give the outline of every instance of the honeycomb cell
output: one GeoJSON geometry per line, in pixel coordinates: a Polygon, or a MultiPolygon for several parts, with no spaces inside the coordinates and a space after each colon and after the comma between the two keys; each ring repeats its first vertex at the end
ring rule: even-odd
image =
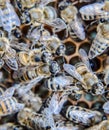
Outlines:
{"type": "Polygon", "coordinates": [[[96,70],[100,69],[101,64],[99,59],[97,58],[93,58],[95,59],[91,59],[89,60],[90,64],[91,67],[93,71],[98,71],[96,70]]]}
{"type": "Polygon", "coordinates": [[[88,101],[93,101],[93,96],[89,93],[85,93],[84,96],[84,98],[88,101]]]}
{"type": "Polygon", "coordinates": [[[99,101],[98,103],[98,101],[96,102],[92,105],[92,109],[95,110],[100,110],[98,111],[102,110],[102,107],[104,103],[99,101]]]}
{"type": "Polygon", "coordinates": [[[65,54],[68,56],[74,54],[76,50],[76,48],[75,44],[69,41],[68,40],[65,44],[66,48],[66,50],[65,54]]]}
{"type": "Polygon", "coordinates": [[[77,103],[77,105],[85,108],[89,108],[88,104],[86,102],[82,101],[81,101],[77,103]]]}
{"type": "Polygon", "coordinates": [[[81,62],[81,60],[79,56],[75,56],[71,58],[69,62],[70,64],[74,65],[79,62],[81,62]]]}
{"type": "Polygon", "coordinates": [[[84,42],[86,43],[81,44],[79,48],[80,49],[84,49],[87,53],[88,54],[90,48],[90,44],[88,42],[84,42]]]}

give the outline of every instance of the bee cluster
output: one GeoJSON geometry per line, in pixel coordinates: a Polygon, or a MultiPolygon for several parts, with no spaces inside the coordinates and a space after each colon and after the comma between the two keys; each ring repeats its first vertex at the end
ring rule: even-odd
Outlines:
{"type": "Polygon", "coordinates": [[[109,78],[109,26],[109,0],[0,0],[0,130],[109,130],[109,78]]]}

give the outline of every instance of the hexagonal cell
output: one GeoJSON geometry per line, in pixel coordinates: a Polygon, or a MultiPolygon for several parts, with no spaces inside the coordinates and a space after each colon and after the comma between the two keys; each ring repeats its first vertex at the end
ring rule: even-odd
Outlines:
{"type": "Polygon", "coordinates": [[[87,53],[88,54],[90,48],[90,44],[88,42],[84,42],[86,43],[81,44],[79,48],[80,49],[84,49],[87,53]]]}
{"type": "Polygon", "coordinates": [[[84,98],[88,101],[93,101],[93,96],[89,93],[85,93],[84,96],[84,98]]]}
{"type": "Polygon", "coordinates": [[[92,106],[92,109],[95,110],[100,110],[98,111],[102,110],[102,105],[103,107],[104,102],[99,101],[95,102],[92,106]]]}
{"type": "Polygon", "coordinates": [[[89,60],[90,64],[91,67],[93,71],[96,71],[100,69],[101,65],[101,63],[99,59],[97,58],[93,58],[95,59],[91,59],[89,60]]]}
{"type": "Polygon", "coordinates": [[[74,65],[79,62],[81,62],[81,60],[79,56],[74,56],[76,57],[72,57],[69,62],[70,64],[74,65]]]}
{"type": "Polygon", "coordinates": [[[75,44],[70,41],[66,41],[68,42],[65,42],[66,50],[65,54],[68,56],[74,54],[76,50],[76,48],[75,44]]]}
{"type": "Polygon", "coordinates": [[[81,101],[77,103],[77,105],[82,107],[85,108],[89,108],[88,104],[84,101],[81,101]]]}
{"type": "Polygon", "coordinates": [[[57,62],[60,66],[61,70],[63,68],[63,64],[67,62],[64,56],[58,56],[60,57],[56,57],[55,60],[56,62],[57,60],[57,62]]]}

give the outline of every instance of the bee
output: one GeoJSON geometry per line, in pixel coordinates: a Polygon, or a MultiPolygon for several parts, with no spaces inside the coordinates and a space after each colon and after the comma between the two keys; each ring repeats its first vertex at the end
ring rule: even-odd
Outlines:
{"type": "Polygon", "coordinates": [[[35,26],[33,27],[32,25],[27,34],[27,38],[29,38],[32,42],[33,43],[31,47],[32,49],[36,47],[34,46],[38,44],[38,41],[40,41],[40,39],[45,39],[43,38],[47,39],[45,38],[50,37],[50,32],[42,27],[43,26],[37,26],[39,27],[35,26]],[[36,36],[36,34],[37,34],[37,35],[36,36]]]}
{"type": "Polygon", "coordinates": [[[56,126],[57,130],[73,130],[71,129],[76,130],[83,130],[83,128],[78,125],[77,125],[70,121],[63,119],[62,118],[60,115],[58,120],[57,118],[56,121],[56,126]]]}
{"type": "Polygon", "coordinates": [[[99,81],[98,77],[92,72],[89,61],[88,62],[87,52],[86,54],[85,50],[81,49],[79,51],[80,57],[81,55],[82,62],[78,62],[75,66],[68,64],[64,64],[63,67],[66,72],[78,80],[83,84],[84,84],[83,86],[86,91],[90,91],[93,93],[91,94],[97,95],[101,95],[103,94],[105,90],[104,91],[104,86],[101,81],[99,81]]]}
{"type": "Polygon", "coordinates": [[[81,22],[80,18],[78,18],[78,12],[77,8],[68,1],[64,0],[65,1],[60,2],[58,8],[59,6],[60,14],[61,18],[67,23],[66,34],[66,38],[68,35],[68,31],[69,33],[71,38],[77,39],[78,38],[82,40],[86,39],[85,38],[85,33],[84,28],[82,24],[82,20],[81,22]]]}
{"type": "Polygon", "coordinates": [[[43,43],[52,54],[55,54],[61,56],[65,54],[65,49],[66,51],[65,45],[61,42],[59,38],[55,36],[51,36],[47,38],[47,39],[42,41],[43,43]]]}
{"type": "Polygon", "coordinates": [[[83,6],[84,7],[81,7],[79,11],[81,15],[82,19],[87,21],[90,20],[94,20],[102,18],[108,18],[109,14],[107,11],[103,10],[104,6],[105,6],[105,2],[97,2],[92,4],[91,4],[83,6]]]}
{"type": "Polygon", "coordinates": [[[0,97],[0,115],[1,117],[4,116],[12,114],[17,112],[24,108],[24,104],[18,103],[16,99],[13,97],[12,97],[14,93],[15,88],[11,87],[12,88],[8,88],[0,97]]]}
{"type": "Polygon", "coordinates": [[[48,113],[46,114],[41,114],[34,112],[30,109],[26,108],[23,109],[23,110],[18,113],[17,118],[19,123],[23,126],[25,126],[32,129],[32,130],[36,129],[35,130],[39,129],[37,130],[40,130],[45,129],[43,130],[49,129],[56,130],[55,127],[56,129],[55,125],[54,120],[52,115],[48,113]]]}
{"type": "Polygon", "coordinates": [[[5,5],[1,5],[0,8],[0,26],[4,28],[3,29],[7,31],[9,34],[10,36],[11,31],[17,27],[15,26],[20,26],[21,22],[20,24],[20,20],[15,11],[13,7],[10,2],[7,1],[5,5]]]}
{"type": "Polygon", "coordinates": [[[109,23],[107,22],[103,22],[105,23],[100,23],[97,27],[97,34],[94,40],[93,41],[93,42],[89,51],[89,57],[90,59],[94,58],[99,55],[103,53],[109,46],[109,39],[108,41],[109,37],[108,39],[109,35],[108,37],[109,33],[109,23]]]}
{"type": "Polygon", "coordinates": [[[47,79],[45,79],[44,86],[46,88],[50,91],[62,91],[68,89],[66,88],[71,88],[72,84],[73,86],[73,81],[74,81],[72,77],[68,76],[58,75],[60,76],[50,77],[47,79]]]}
{"type": "Polygon", "coordinates": [[[103,121],[98,124],[84,130],[108,130],[109,128],[109,121],[108,120],[104,120],[106,121],[103,121]]]}
{"type": "Polygon", "coordinates": [[[60,70],[59,66],[56,61],[51,61],[51,65],[50,66],[47,64],[46,63],[39,66],[33,68],[23,67],[18,70],[19,71],[14,71],[13,76],[14,79],[18,79],[23,82],[25,82],[33,79],[39,76],[45,76],[45,78],[50,77],[52,72],[52,74],[54,74],[58,73],[60,70]]]}
{"type": "Polygon", "coordinates": [[[15,6],[18,7],[16,8],[20,10],[20,11],[25,9],[26,8],[32,8],[33,7],[41,1],[39,0],[14,0],[15,6]]]}
{"type": "Polygon", "coordinates": [[[51,6],[47,6],[48,2],[49,3],[54,1],[49,0],[51,1],[41,1],[41,2],[38,7],[36,7],[29,9],[24,9],[21,13],[21,23],[33,26],[33,27],[43,25],[41,24],[46,24],[52,27],[53,29],[53,33],[59,32],[60,31],[66,28],[66,24],[65,23],[62,19],[58,18],[57,19],[57,14],[55,8],[51,6]]]}
{"type": "Polygon", "coordinates": [[[23,102],[24,102],[27,107],[32,108],[32,110],[37,111],[39,110],[42,104],[42,102],[41,98],[34,94],[31,90],[34,86],[44,78],[44,76],[40,76],[26,83],[15,84],[13,87],[15,88],[15,90],[14,94],[17,99],[23,102]]]}
{"type": "Polygon", "coordinates": [[[85,126],[90,126],[94,124],[98,123],[102,121],[102,114],[101,113],[97,111],[93,111],[85,108],[83,108],[79,106],[74,106],[70,105],[72,106],[67,106],[63,108],[62,107],[61,114],[69,120],[75,122],[73,123],[81,124],[85,126]]]}
{"type": "Polygon", "coordinates": [[[24,127],[23,126],[12,123],[6,123],[2,125],[0,125],[0,129],[3,130],[24,130],[24,127]]]}
{"type": "Polygon", "coordinates": [[[2,68],[5,62],[9,67],[10,68],[13,70],[17,70],[18,68],[18,66],[16,58],[16,51],[10,47],[10,45],[9,40],[5,37],[0,37],[0,52],[1,62],[1,66],[2,68]]]}

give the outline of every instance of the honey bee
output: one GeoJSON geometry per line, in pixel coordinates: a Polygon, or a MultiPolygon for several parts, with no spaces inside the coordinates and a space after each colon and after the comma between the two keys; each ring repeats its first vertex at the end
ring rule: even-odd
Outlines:
{"type": "Polygon", "coordinates": [[[92,72],[89,61],[88,60],[87,53],[82,49],[79,50],[80,57],[81,55],[82,62],[77,63],[75,66],[68,64],[64,64],[63,67],[65,71],[78,80],[85,85],[83,85],[83,86],[86,91],[90,91],[91,89],[92,94],[98,95],[102,95],[103,94],[105,90],[104,91],[104,86],[101,81],[99,81],[97,76],[92,72]]]}
{"type": "Polygon", "coordinates": [[[60,76],[51,77],[47,79],[45,79],[44,86],[46,88],[50,91],[61,91],[65,90],[69,88],[71,88],[71,87],[73,84],[73,78],[69,76],[64,76],[60,75],[60,76]]]}
{"type": "Polygon", "coordinates": [[[93,20],[103,18],[108,18],[109,14],[107,11],[103,10],[104,6],[105,6],[105,2],[97,2],[92,4],[86,5],[80,8],[79,12],[80,12],[82,19],[88,21],[89,20],[93,20]]]}
{"type": "Polygon", "coordinates": [[[6,123],[2,125],[0,125],[0,129],[3,130],[24,130],[24,127],[23,126],[12,123],[6,123]]]}
{"type": "Polygon", "coordinates": [[[59,3],[59,8],[61,17],[65,22],[66,20],[67,25],[66,32],[67,30],[66,35],[67,38],[68,34],[69,31],[70,37],[76,39],[74,38],[78,38],[82,40],[86,39],[85,38],[85,35],[84,28],[82,24],[82,20],[81,22],[80,18],[78,18],[78,12],[77,8],[73,5],[71,5],[73,4],[69,2],[64,0],[65,1],[63,1],[59,3]]]}
{"type": "Polygon", "coordinates": [[[65,54],[65,49],[66,51],[65,45],[61,42],[59,38],[55,36],[51,36],[47,38],[47,39],[42,41],[43,43],[52,54],[55,54],[61,56],[65,54]]]}
{"type": "Polygon", "coordinates": [[[23,110],[18,113],[17,118],[19,123],[23,126],[25,126],[32,129],[32,130],[36,129],[35,130],[39,129],[37,130],[45,129],[43,130],[49,129],[56,130],[55,127],[56,129],[55,125],[54,120],[52,115],[48,113],[46,114],[41,114],[34,112],[30,109],[26,108],[23,109],[23,110]]]}
{"type": "Polygon", "coordinates": [[[98,123],[102,121],[102,114],[101,113],[97,111],[93,111],[85,108],[83,108],[79,106],[67,106],[63,108],[62,107],[61,114],[69,120],[75,122],[73,123],[81,124],[85,126],[90,126],[94,124],[98,123]]]}
{"type": "Polygon", "coordinates": [[[108,37],[109,31],[109,23],[107,22],[103,22],[105,23],[100,23],[97,27],[97,34],[93,42],[89,51],[89,57],[90,59],[94,58],[99,55],[103,53],[109,46],[109,40],[108,39],[109,35],[108,37]]]}
{"type": "Polygon", "coordinates": [[[6,1],[6,4],[5,5],[1,5],[0,8],[0,26],[4,28],[3,29],[7,31],[9,34],[9,36],[11,32],[14,28],[15,29],[16,26],[20,26],[20,20],[15,11],[13,7],[10,2],[6,1]]]}
{"type": "Polygon", "coordinates": [[[56,121],[56,126],[57,130],[83,130],[83,128],[78,125],[77,125],[70,121],[63,119],[62,118],[60,115],[58,120],[57,118],[56,121]]]}
{"type": "Polygon", "coordinates": [[[109,121],[108,120],[104,120],[106,121],[103,121],[98,124],[84,130],[108,130],[109,128],[109,121]]]}
{"type": "Polygon", "coordinates": [[[16,58],[16,51],[10,47],[10,45],[9,40],[5,37],[0,37],[0,50],[1,64],[1,68],[4,64],[4,62],[13,70],[17,70],[18,68],[18,66],[16,58]]]}
{"type": "Polygon", "coordinates": [[[52,65],[50,65],[46,64],[46,63],[36,67],[32,68],[25,67],[19,68],[19,70],[18,71],[14,71],[13,76],[14,79],[18,79],[23,82],[25,82],[33,79],[39,76],[45,76],[45,78],[49,77],[52,75],[50,74],[55,74],[59,72],[60,70],[59,66],[56,61],[51,61],[51,63],[50,64],[52,65]]]}
{"type": "Polygon", "coordinates": [[[14,0],[15,4],[16,7],[20,10],[24,10],[26,8],[32,8],[33,7],[41,1],[39,0],[14,0]]]}
{"type": "Polygon", "coordinates": [[[47,39],[45,38],[50,37],[50,32],[42,27],[43,26],[37,26],[39,27],[35,26],[33,27],[32,25],[28,32],[27,37],[28,38],[32,41],[33,44],[32,44],[31,48],[33,49],[36,44],[37,46],[37,42],[41,40],[40,39],[44,40],[44,38],[47,39]],[[36,36],[36,34],[37,34],[37,35],[36,36]]]}
{"type": "Polygon", "coordinates": [[[12,97],[14,93],[15,89],[15,88],[12,87],[8,89],[0,96],[0,115],[1,117],[4,116],[12,114],[17,112],[24,108],[24,104],[18,103],[16,99],[13,97],[12,97]]]}

